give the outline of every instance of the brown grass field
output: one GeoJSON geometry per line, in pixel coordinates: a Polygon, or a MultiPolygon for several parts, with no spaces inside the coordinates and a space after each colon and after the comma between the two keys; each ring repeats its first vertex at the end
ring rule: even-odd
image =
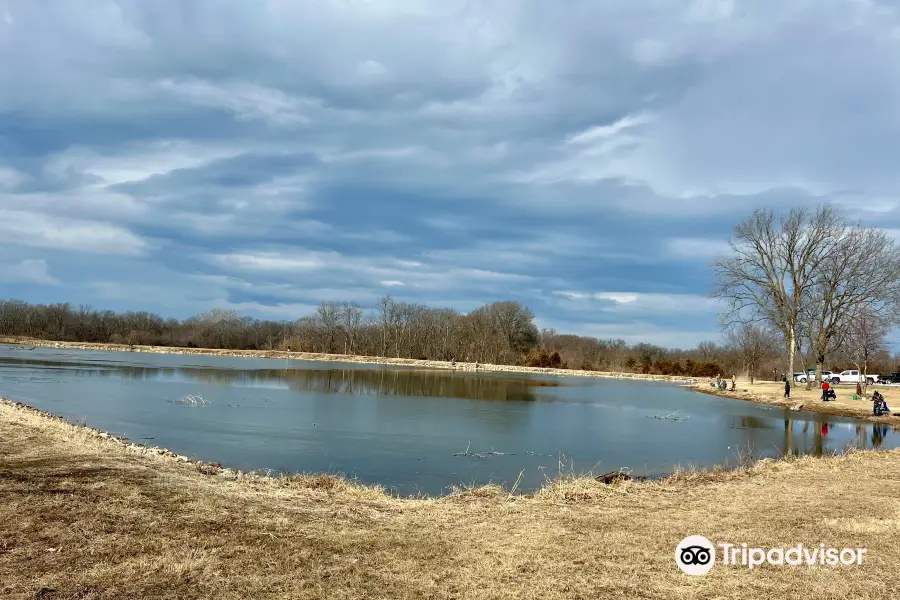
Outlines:
{"type": "Polygon", "coordinates": [[[765,461],[730,471],[682,472],[662,481],[605,485],[588,477],[559,479],[533,495],[514,495],[490,486],[435,499],[402,499],[331,476],[298,476],[289,478],[225,477],[215,468],[128,446],[94,432],[4,401],[0,403],[0,597],[5,599],[300,598],[547,598],[587,599],[604,598],[801,598],[880,599],[896,597],[900,576],[893,569],[900,561],[900,452],[855,452],[839,457],[765,461]],[[674,562],[675,546],[693,533],[713,540],[762,547],[819,546],[868,548],[863,565],[742,568],[718,565],[705,577],[691,577],[680,572],[674,562]]]}

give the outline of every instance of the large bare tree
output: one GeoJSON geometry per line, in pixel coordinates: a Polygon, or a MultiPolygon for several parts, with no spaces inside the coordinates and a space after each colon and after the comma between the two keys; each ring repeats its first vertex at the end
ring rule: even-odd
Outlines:
{"type": "Polygon", "coordinates": [[[804,308],[804,316],[813,334],[810,341],[817,372],[817,381],[821,382],[821,374],[827,356],[845,343],[844,337],[861,322],[867,325],[878,322],[888,328],[896,319],[897,300],[900,296],[900,250],[885,230],[845,224],[836,234],[834,252],[819,268],[815,274],[815,284],[809,291],[809,297],[804,308]]]}
{"type": "Polygon", "coordinates": [[[786,348],[788,378],[793,373],[801,319],[820,272],[827,261],[833,257],[839,242],[845,219],[830,206],[825,205],[813,211],[803,208],[792,209],[787,215],[776,215],[775,211],[758,209],[747,219],[735,227],[733,237],[729,240],[730,254],[714,261],[715,284],[713,296],[726,302],[726,307],[721,316],[724,327],[729,328],[745,323],[764,324],[782,334],[786,348]]]}

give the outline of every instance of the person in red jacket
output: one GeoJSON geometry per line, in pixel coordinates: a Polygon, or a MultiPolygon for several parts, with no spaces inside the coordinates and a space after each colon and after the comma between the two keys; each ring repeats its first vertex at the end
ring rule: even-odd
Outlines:
{"type": "Polygon", "coordinates": [[[822,384],[822,401],[827,401],[828,399],[828,392],[830,388],[830,383],[829,385],[828,381],[823,381],[822,384]]]}

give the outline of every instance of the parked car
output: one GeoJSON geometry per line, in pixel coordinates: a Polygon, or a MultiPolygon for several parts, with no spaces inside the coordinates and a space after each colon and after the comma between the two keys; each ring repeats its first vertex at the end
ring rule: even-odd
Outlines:
{"type": "Polygon", "coordinates": [[[885,376],[880,379],[880,382],[886,384],[895,384],[900,383],[900,372],[893,372],[885,376]]]}
{"type": "MultiPolygon", "coordinates": [[[[805,373],[799,372],[794,374],[794,381],[801,383],[805,383],[810,380],[815,380],[816,374],[815,369],[810,369],[805,373]]],[[[822,380],[826,381],[830,380],[833,375],[832,371],[826,371],[822,370],[822,380]]]]}
{"type": "Polygon", "coordinates": [[[879,382],[880,378],[879,375],[871,374],[863,374],[858,370],[846,370],[838,374],[832,374],[830,381],[832,384],[851,383],[862,383],[873,384],[879,382]]]}

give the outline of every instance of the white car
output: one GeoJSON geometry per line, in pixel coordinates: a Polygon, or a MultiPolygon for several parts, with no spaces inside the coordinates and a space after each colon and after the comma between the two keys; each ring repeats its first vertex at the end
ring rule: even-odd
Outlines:
{"type": "Polygon", "coordinates": [[[850,383],[862,383],[873,384],[879,382],[879,375],[871,374],[863,374],[858,370],[846,370],[838,374],[832,374],[829,382],[833,384],[850,383]]]}
{"type": "MultiPolygon", "coordinates": [[[[810,380],[815,380],[816,374],[814,368],[806,373],[799,372],[794,374],[794,380],[800,383],[805,383],[810,380]]],[[[830,371],[826,371],[822,370],[822,381],[829,381],[834,374],[830,371]]]]}

